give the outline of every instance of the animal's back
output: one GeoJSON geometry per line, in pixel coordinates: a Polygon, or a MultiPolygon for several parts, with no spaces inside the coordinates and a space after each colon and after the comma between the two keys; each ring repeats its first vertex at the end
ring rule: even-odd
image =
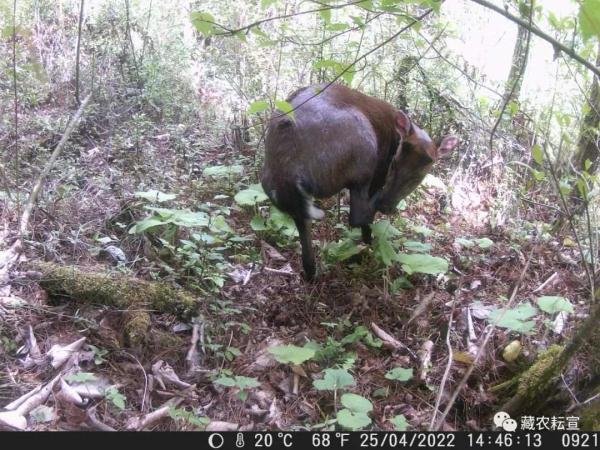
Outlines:
{"type": "Polygon", "coordinates": [[[348,98],[348,93],[361,94],[339,85],[333,85],[325,89],[325,85],[315,85],[298,90],[287,99],[295,109],[292,118],[280,112],[276,112],[271,119],[265,143],[266,153],[262,181],[266,192],[276,204],[286,210],[277,196],[284,190],[297,186],[306,193],[319,198],[324,198],[333,195],[353,183],[367,183],[377,162],[378,137],[370,120],[356,104],[356,97],[348,98]]]}

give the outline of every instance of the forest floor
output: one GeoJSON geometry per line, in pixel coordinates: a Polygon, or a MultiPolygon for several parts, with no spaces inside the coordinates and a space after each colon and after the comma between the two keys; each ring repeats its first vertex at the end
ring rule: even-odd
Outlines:
{"type": "MultiPolygon", "coordinates": [[[[62,370],[49,365],[50,348],[86,338],[69,369],[66,381],[100,393],[78,397],[57,386],[28,419],[27,430],[132,429],[179,430],[207,427],[214,430],[293,430],[332,428],[340,400],[332,391],[315,389],[312,381],[323,378],[323,369],[334,367],[348,368],[355,384],[342,389],[370,399],[374,407],[370,414],[373,429],[394,430],[393,418],[403,414],[410,430],[428,429],[439,394],[441,410],[477,353],[492,308],[503,304],[518,284],[516,304],[535,303],[543,295],[566,297],[576,309],[559,328],[555,317],[538,313],[528,334],[497,326],[474,371],[443,424],[443,430],[492,429],[492,417],[506,398],[506,392],[489,389],[512,378],[552,344],[563,341],[587,310],[583,276],[572,236],[552,237],[534,225],[551,221],[551,209],[527,205],[519,218],[492,229],[489,224],[495,192],[482,181],[454,182],[452,195],[428,186],[409,198],[405,209],[391,219],[402,230],[401,238],[431,246],[430,254],[447,259],[451,270],[442,275],[412,274],[403,288],[390,289],[390,283],[404,274],[398,264],[384,270],[367,247],[350,261],[331,262],[319,255],[323,271],[313,285],[302,280],[297,238],[254,232],[249,224],[259,208],[237,206],[232,197],[255,176],[253,147],[238,151],[223,143],[206,144],[206,135],[198,129],[159,128],[146,124],[146,130],[134,130],[135,123],[105,124],[93,114],[82,123],[45,186],[44,195],[34,213],[25,259],[51,261],[78,269],[112,272],[187,288],[199,302],[193,321],[168,312],[152,311],[143,346],[135,348],[128,344],[123,325],[126,311],[98,303],[80,303],[77,298],[52,297],[24,274],[16,271],[0,296],[0,404],[4,405],[51,381],[62,370]],[[219,243],[203,262],[215,268],[215,284],[206,278],[160,234],[127,232],[149,213],[134,192],[152,189],[177,194],[176,207],[221,212],[237,241],[229,245],[219,243]],[[277,362],[267,349],[285,344],[303,345],[313,344],[321,357],[295,366],[277,362]],[[245,168],[234,176],[216,180],[201,175],[201,169],[217,166],[245,168]],[[222,376],[243,376],[257,380],[256,387],[225,386],[214,381],[222,376]],[[413,368],[413,376],[404,382],[385,378],[390,369],[413,368]],[[502,352],[516,339],[522,347],[515,361],[508,362],[502,352]],[[110,244],[125,254],[127,262],[118,264],[105,251],[110,244]],[[442,378],[450,363],[449,377],[441,389],[442,378]],[[486,237],[492,244],[472,244],[486,237]],[[161,415],[147,416],[165,405],[161,415]],[[181,146],[193,148],[183,157],[181,146]],[[449,362],[448,345],[454,352],[449,362]]],[[[37,153],[21,155],[39,168],[49,152],[36,129],[43,113],[39,111],[36,121],[24,122],[23,148],[37,141],[37,153]]],[[[314,227],[314,243],[334,242],[342,235],[333,198],[326,219],[314,227]]],[[[14,240],[18,213],[15,207],[2,207],[3,242],[14,240]]],[[[584,366],[573,366],[564,383],[573,386],[588,375],[584,366]]],[[[189,239],[193,231],[178,227],[176,238],[189,239]]]]}

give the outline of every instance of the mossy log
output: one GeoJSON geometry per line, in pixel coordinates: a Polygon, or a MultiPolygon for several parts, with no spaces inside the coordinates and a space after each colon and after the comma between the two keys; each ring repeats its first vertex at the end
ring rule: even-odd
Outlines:
{"type": "Polygon", "coordinates": [[[191,294],[182,289],[177,289],[160,282],[141,280],[134,277],[118,273],[111,273],[103,271],[88,271],[70,266],[61,266],[51,262],[28,262],[26,269],[41,272],[42,276],[38,283],[52,297],[67,297],[75,302],[109,306],[119,309],[127,310],[127,318],[124,329],[129,345],[136,348],[145,343],[151,323],[150,312],[154,311],[172,313],[182,318],[190,318],[196,310],[198,304],[196,298],[191,294]]]}
{"type": "Polygon", "coordinates": [[[540,354],[536,362],[518,377],[516,393],[512,398],[501,407],[501,410],[506,412],[513,416],[525,411],[529,414],[532,414],[542,407],[540,400],[546,398],[548,394],[553,388],[560,375],[562,368],[558,361],[564,349],[563,346],[553,345],[546,351],[540,354]]]}

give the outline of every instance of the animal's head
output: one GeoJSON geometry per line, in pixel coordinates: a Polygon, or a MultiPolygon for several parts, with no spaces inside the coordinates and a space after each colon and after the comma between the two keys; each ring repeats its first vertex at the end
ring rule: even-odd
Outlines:
{"type": "Polygon", "coordinates": [[[395,121],[395,126],[400,142],[396,152],[389,166],[384,186],[371,200],[371,205],[374,210],[389,213],[393,213],[399,201],[411,193],[420,183],[436,161],[449,155],[458,144],[458,138],[454,136],[446,136],[436,145],[426,132],[413,123],[405,113],[397,111],[395,121]]]}

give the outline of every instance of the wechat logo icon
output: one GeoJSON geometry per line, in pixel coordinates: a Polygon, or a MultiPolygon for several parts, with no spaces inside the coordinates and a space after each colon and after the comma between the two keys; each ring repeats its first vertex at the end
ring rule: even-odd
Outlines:
{"type": "Polygon", "coordinates": [[[514,432],[517,428],[517,421],[511,418],[509,414],[502,411],[498,411],[494,416],[493,420],[494,424],[497,427],[509,432],[514,432]]]}

